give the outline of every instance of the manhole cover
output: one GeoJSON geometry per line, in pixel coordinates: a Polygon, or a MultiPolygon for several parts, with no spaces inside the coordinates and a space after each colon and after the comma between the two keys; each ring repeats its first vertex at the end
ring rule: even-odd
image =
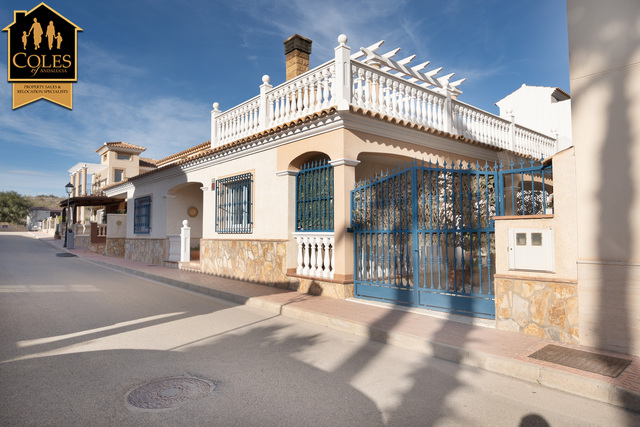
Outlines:
{"type": "Polygon", "coordinates": [[[60,253],[56,253],[56,256],[59,257],[77,257],[77,255],[70,253],[66,252],[62,252],[60,253]]]}
{"type": "Polygon", "coordinates": [[[167,409],[177,407],[204,396],[210,393],[216,387],[212,382],[197,378],[187,377],[174,377],[153,381],[142,385],[130,391],[126,396],[126,401],[131,405],[137,408],[149,410],[167,409]]]}
{"type": "Polygon", "coordinates": [[[553,363],[560,365],[616,378],[630,363],[630,360],[611,356],[572,349],[550,344],[528,356],[535,359],[553,363]]]}

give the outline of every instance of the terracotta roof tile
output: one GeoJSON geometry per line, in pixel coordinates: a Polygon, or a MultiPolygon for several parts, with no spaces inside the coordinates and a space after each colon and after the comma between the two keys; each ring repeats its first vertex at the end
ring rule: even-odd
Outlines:
{"type": "MultiPolygon", "coordinates": [[[[234,141],[212,149],[210,140],[198,145],[162,159],[157,162],[158,168],[135,176],[111,185],[106,188],[122,184],[170,168],[213,154],[223,152],[251,141],[286,130],[337,112],[336,107],[331,107],[298,119],[234,141]]],[[[532,157],[497,147],[458,135],[425,126],[361,108],[351,106],[349,111],[392,123],[411,128],[435,135],[446,137],[473,145],[500,151],[512,153],[524,158],[532,157]]]]}
{"type": "Polygon", "coordinates": [[[163,166],[174,161],[178,159],[183,159],[188,157],[199,152],[200,151],[209,149],[211,145],[210,141],[205,142],[195,146],[182,151],[171,155],[157,161],[156,164],[159,166],[163,166]]]}
{"type": "Polygon", "coordinates": [[[149,158],[144,158],[140,157],[139,160],[139,165],[142,167],[146,167],[157,168],[157,166],[158,160],[153,159],[149,158]]]}
{"type": "Polygon", "coordinates": [[[120,142],[106,142],[100,147],[96,150],[95,149],[96,152],[100,150],[103,146],[106,146],[116,148],[124,148],[129,149],[140,150],[144,151],[147,149],[144,147],[124,142],[118,141],[120,142]]]}

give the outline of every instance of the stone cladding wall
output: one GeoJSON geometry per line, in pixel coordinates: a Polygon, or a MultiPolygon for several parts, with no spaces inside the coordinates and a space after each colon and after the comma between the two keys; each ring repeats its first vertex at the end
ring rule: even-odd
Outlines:
{"type": "Polygon", "coordinates": [[[125,239],[124,246],[124,258],[155,265],[162,265],[165,257],[164,258],[166,239],[125,239]]]}
{"type": "Polygon", "coordinates": [[[531,279],[503,277],[496,276],[495,283],[496,328],[502,330],[540,337],[566,343],[579,343],[578,295],[578,288],[576,283],[531,280],[531,279]]]}
{"type": "Polygon", "coordinates": [[[106,238],[106,255],[113,257],[125,257],[125,238],[106,238]]]}
{"type": "Polygon", "coordinates": [[[224,240],[214,240],[202,239],[200,245],[200,263],[202,272],[215,275],[261,283],[278,284],[288,284],[289,280],[286,274],[286,241],[224,240]]]}
{"type": "Polygon", "coordinates": [[[338,299],[344,299],[353,298],[354,294],[354,285],[352,284],[333,283],[333,282],[320,281],[316,279],[298,277],[296,278],[291,278],[292,283],[290,288],[299,292],[314,295],[320,295],[338,299]]]}
{"type": "Polygon", "coordinates": [[[80,234],[74,233],[74,247],[78,248],[80,247],[89,249],[91,244],[90,239],[90,235],[86,234],[80,234]]]}
{"type": "Polygon", "coordinates": [[[345,299],[353,297],[353,284],[345,284],[291,275],[287,275],[286,260],[286,241],[274,240],[261,241],[255,240],[219,240],[201,239],[200,244],[200,266],[203,273],[243,280],[292,290],[307,294],[327,296],[332,298],[345,299]]]}

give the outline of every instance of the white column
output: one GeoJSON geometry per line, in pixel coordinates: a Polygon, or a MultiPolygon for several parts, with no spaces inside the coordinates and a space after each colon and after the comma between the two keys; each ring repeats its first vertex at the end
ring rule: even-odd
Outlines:
{"type": "Polygon", "coordinates": [[[515,151],[515,137],[516,139],[515,132],[515,117],[511,111],[506,112],[509,114],[510,120],[510,129],[509,146],[511,151],[515,151]]]}
{"type": "Polygon", "coordinates": [[[213,108],[211,112],[211,148],[215,148],[219,145],[219,141],[218,128],[217,117],[222,113],[219,109],[219,103],[216,102],[212,104],[213,108]]]}
{"type": "Polygon", "coordinates": [[[262,131],[268,129],[269,126],[272,119],[269,115],[270,111],[270,107],[268,103],[267,96],[267,91],[273,87],[273,86],[269,84],[271,78],[267,75],[265,75],[261,78],[263,83],[260,87],[259,115],[259,130],[262,131]]]}
{"type": "Polygon", "coordinates": [[[338,38],[339,45],[335,49],[335,70],[334,93],[336,98],[337,108],[340,111],[348,111],[351,100],[352,94],[351,68],[350,53],[351,49],[345,44],[348,40],[347,35],[341,34],[338,38]]]}
{"type": "Polygon", "coordinates": [[[85,196],[88,194],[87,189],[87,165],[84,165],[82,169],[82,191],[81,195],[84,196],[85,196]]]}
{"type": "Polygon", "coordinates": [[[444,131],[451,133],[453,133],[452,118],[453,114],[452,107],[453,103],[452,102],[452,95],[450,90],[447,86],[446,93],[446,100],[445,100],[443,113],[444,115],[443,120],[444,118],[444,131]]]}

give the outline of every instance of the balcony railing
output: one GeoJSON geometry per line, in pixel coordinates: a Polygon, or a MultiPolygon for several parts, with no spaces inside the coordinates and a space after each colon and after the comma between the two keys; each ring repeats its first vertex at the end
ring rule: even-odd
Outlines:
{"type": "Polygon", "coordinates": [[[379,56],[375,51],[380,47],[381,42],[351,56],[345,38],[341,35],[334,59],[278,86],[272,87],[269,83],[269,76],[264,76],[259,95],[225,112],[220,112],[218,103],[213,103],[211,135],[212,147],[223,145],[296,120],[330,107],[343,111],[353,107],[360,108],[456,135],[460,135],[498,148],[505,149],[536,158],[547,158],[556,152],[556,138],[517,125],[513,122],[461,102],[455,98],[461,93],[457,86],[463,81],[449,82],[451,75],[435,78],[440,69],[425,73],[420,72],[428,63],[409,68],[407,64],[412,58],[396,62],[391,59],[394,52],[379,56]]]}

